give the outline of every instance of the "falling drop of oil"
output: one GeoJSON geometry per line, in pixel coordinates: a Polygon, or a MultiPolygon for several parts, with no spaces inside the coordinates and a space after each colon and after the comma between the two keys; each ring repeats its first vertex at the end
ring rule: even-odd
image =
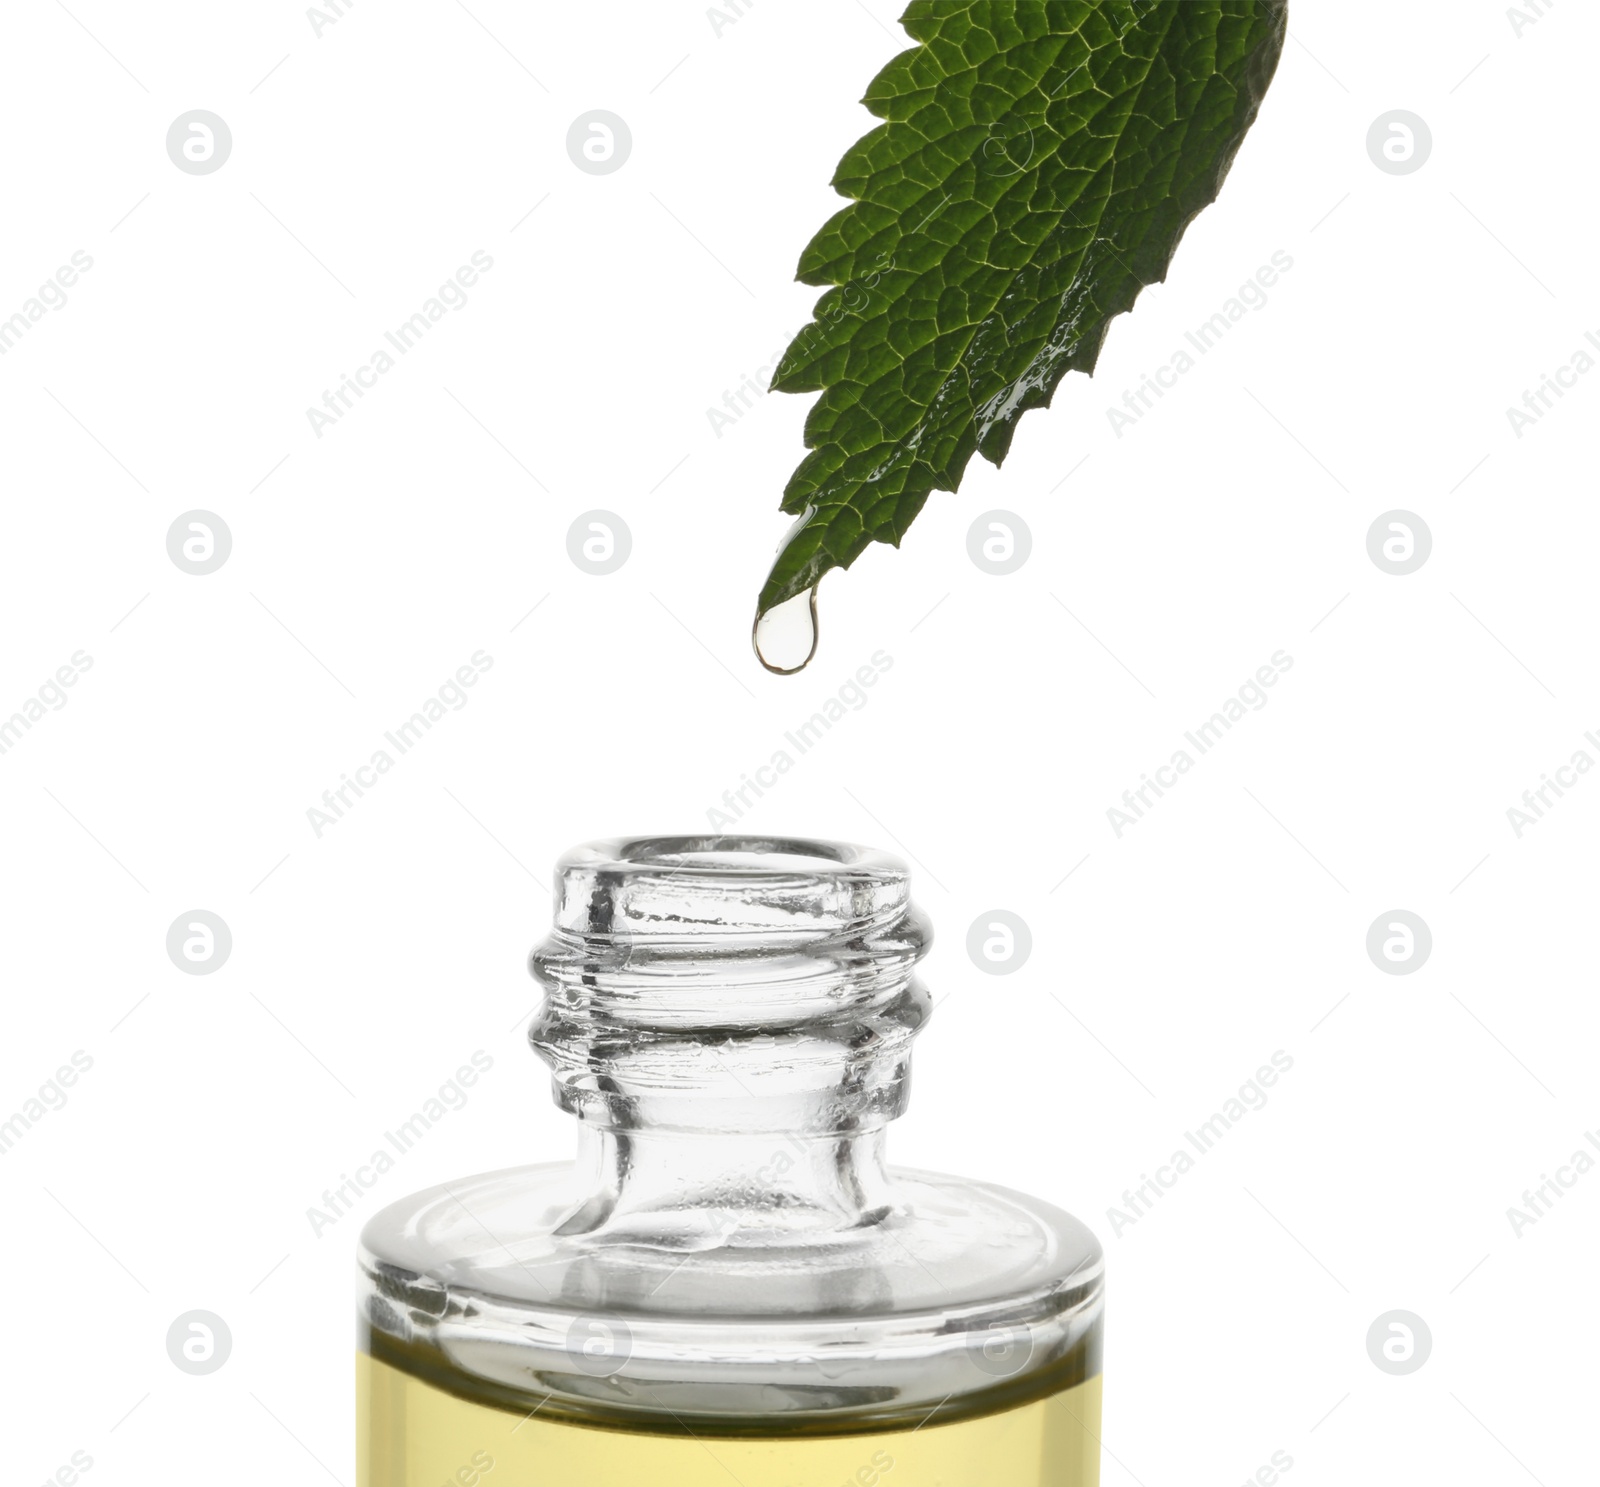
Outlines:
{"type": "Polygon", "coordinates": [[[781,675],[790,675],[803,670],[815,655],[819,635],[816,608],[816,586],[756,616],[752,632],[753,645],[758,659],[768,671],[781,675]]]}

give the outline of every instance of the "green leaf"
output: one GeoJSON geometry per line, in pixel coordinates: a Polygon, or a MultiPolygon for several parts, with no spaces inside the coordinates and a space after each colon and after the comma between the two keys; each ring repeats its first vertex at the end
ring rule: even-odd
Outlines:
{"type": "Polygon", "coordinates": [[[918,45],[893,59],[870,85],[864,103],[883,123],[845,153],[832,184],[852,202],[823,226],[801,256],[798,280],[830,287],[782,359],[771,383],[775,391],[823,393],[806,421],[807,454],[786,486],[781,509],[798,517],[759,596],[759,613],[812,588],[831,567],[849,566],[871,541],[899,544],[932,489],[955,491],[974,450],[1000,465],[1022,412],[1048,403],[1067,370],[1092,372],[1111,317],[1128,310],[1144,285],[1161,281],[1186,226],[1216,195],[1271,80],[1285,36],[1287,0],[914,0],[901,22],[918,45]]]}

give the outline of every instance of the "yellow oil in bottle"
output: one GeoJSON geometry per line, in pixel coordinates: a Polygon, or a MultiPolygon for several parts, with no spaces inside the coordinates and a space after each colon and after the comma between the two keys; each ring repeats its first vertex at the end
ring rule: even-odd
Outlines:
{"type": "Polygon", "coordinates": [[[1098,1375],[1029,1402],[946,1423],[907,1425],[864,1433],[820,1435],[744,1434],[761,1429],[761,1420],[741,1420],[738,1435],[679,1429],[660,1432],[571,1423],[459,1396],[362,1352],[358,1357],[358,1487],[556,1487],[835,1487],[1099,1487],[1101,1379],[1098,1375]]]}

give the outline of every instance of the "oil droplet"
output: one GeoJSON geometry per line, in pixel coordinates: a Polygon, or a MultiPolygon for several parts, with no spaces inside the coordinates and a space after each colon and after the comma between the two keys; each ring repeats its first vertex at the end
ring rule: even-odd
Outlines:
{"type": "Polygon", "coordinates": [[[788,600],[757,616],[752,629],[753,646],[760,662],[768,671],[781,675],[791,675],[803,670],[815,655],[819,634],[816,607],[816,590],[815,585],[806,592],[788,600]]]}

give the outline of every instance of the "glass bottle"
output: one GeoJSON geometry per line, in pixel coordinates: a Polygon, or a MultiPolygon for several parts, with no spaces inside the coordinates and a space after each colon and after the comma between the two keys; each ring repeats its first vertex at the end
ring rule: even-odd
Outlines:
{"type": "Polygon", "coordinates": [[[877,1487],[1091,1487],[1098,1483],[1103,1273],[1100,1245],[1079,1222],[1043,1202],[990,1185],[885,1166],[884,1128],[907,1104],[910,1044],[931,1009],[914,969],[931,940],[902,863],[878,851],[817,841],[708,837],[601,841],[570,851],[558,865],[554,929],[530,960],[547,997],[528,1037],[552,1071],[555,1102],[580,1121],[577,1162],[508,1169],[448,1183],[392,1204],[368,1223],[361,1240],[358,1458],[360,1487],[474,1487],[479,1481],[617,1487],[877,1487]]]}

